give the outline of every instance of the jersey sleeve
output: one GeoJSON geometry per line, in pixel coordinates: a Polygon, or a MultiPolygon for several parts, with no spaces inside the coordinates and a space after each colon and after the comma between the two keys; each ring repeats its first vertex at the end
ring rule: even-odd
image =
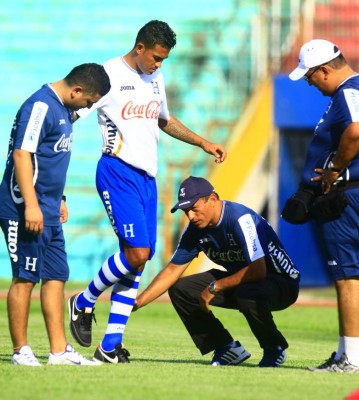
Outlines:
{"type": "Polygon", "coordinates": [[[108,93],[107,95],[103,96],[100,100],[95,103],[89,108],[83,108],[76,111],[76,113],[79,117],[84,118],[86,117],[95,110],[96,110],[102,107],[105,103],[107,99],[108,93]]]}
{"type": "Polygon", "coordinates": [[[168,121],[170,119],[170,115],[167,104],[167,99],[165,95],[164,97],[161,106],[159,116],[159,118],[163,119],[168,121]]]}
{"type": "Polygon", "coordinates": [[[347,88],[343,90],[343,95],[344,99],[342,100],[345,102],[346,106],[345,108],[347,111],[348,122],[359,122],[359,90],[352,88],[347,88]]]}
{"type": "Polygon", "coordinates": [[[248,263],[255,261],[265,256],[261,243],[260,238],[260,231],[258,231],[255,221],[250,213],[246,213],[238,218],[238,224],[236,228],[237,233],[239,240],[241,240],[244,250],[245,255],[248,257],[248,263]]]}
{"type": "Polygon", "coordinates": [[[198,257],[199,251],[197,244],[196,236],[191,231],[190,225],[189,223],[183,232],[176,249],[172,257],[170,262],[174,264],[180,265],[185,264],[192,261],[194,258],[198,257]]]}
{"type": "Polygon", "coordinates": [[[32,153],[36,152],[39,143],[46,134],[46,121],[45,121],[49,108],[48,104],[40,101],[37,101],[32,104],[25,104],[19,111],[16,118],[15,126],[16,134],[14,138],[14,148],[24,150],[32,153]]]}
{"type": "Polygon", "coordinates": [[[159,74],[158,77],[160,80],[160,86],[162,86],[163,93],[161,105],[160,107],[159,118],[163,119],[168,121],[170,118],[170,113],[168,107],[166,93],[164,79],[162,74],[159,74]]]}

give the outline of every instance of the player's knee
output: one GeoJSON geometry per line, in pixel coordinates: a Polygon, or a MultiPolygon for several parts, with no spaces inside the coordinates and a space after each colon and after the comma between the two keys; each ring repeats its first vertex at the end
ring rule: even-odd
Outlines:
{"type": "Polygon", "coordinates": [[[143,271],[145,264],[149,259],[150,254],[150,250],[145,248],[133,248],[129,249],[125,249],[125,256],[128,262],[131,266],[133,268],[140,271],[143,271]]]}

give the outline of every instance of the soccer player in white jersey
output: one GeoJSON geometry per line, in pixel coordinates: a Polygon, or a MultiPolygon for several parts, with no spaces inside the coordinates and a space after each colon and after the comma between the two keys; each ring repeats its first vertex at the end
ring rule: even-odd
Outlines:
{"type": "Polygon", "coordinates": [[[62,224],[67,221],[68,215],[63,193],[71,155],[73,134],[72,130],[73,112],[84,107],[90,107],[110,90],[109,78],[103,66],[91,63],[77,66],[63,79],[53,83],[44,85],[24,102],[16,116],[11,133],[5,171],[0,187],[0,225],[4,234],[11,264],[13,277],[7,300],[10,333],[14,350],[11,361],[14,365],[41,366],[27,341],[27,330],[30,307],[31,293],[35,285],[41,280],[41,304],[50,343],[50,352],[48,364],[99,365],[76,352],[66,341],[64,323],[64,286],[69,274],[62,224]]]}
{"type": "Polygon", "coordinates": [[[97,189],[119,241],[119,251],[108,258],[94,279],[83,292],[69,299],[70,329],[75,339],[83,346],[90,346],[93,313],[96,300],[104,290],[112,285],[111,307],[106,334],[94,353],[94,359],[110,363],[129,362],[129,353],[122,345],[122,337],[135,300],[141,275],[147,261],[151,259],[155,253],[156,233],[157,194],[156,181],[159,128],[167,134],[181,141],[200,147],[209,154],[214,155],[217,163],[224,162],[227,153],[221,145],[209,142],[186,127],[169,112],[167,105],[164,80],[160,68],[176,43],[176,35],[166,22],[154,20],[144,25],[138,32],[133,49],[124,56],[111,59],[103,64],[110,77],[112,88],[108,95],[89,110],[79,110],[78,115],[83,118],[91,111],[96,109],[98,113],[98,120],[103,136],[102,156],[98,164],[96,178],[97,189]]]}

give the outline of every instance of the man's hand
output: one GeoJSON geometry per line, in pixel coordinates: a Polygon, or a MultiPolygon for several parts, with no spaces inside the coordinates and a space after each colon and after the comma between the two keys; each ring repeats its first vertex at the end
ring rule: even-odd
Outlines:
{"type": "Polygon", "coordinates": [[[25,207],[25,230],[35,235],[42,234],[43,232],[44,225],[43,224],[43,215],[41,210],[39,206],[31,206],[33,207],[27,206],[29,207],[25,207]]]}
{"type": "Polygon", "coordinates": [[[222,163],[226,158],[227,157],[227,153],[223,146],[219,144],[206,141],[204,141],[201,146],[204,151],[215,156],[216,160],[214,161],[217,163],[222,163]]]}
{"type": "Polygon", "coordinates": [[[62,223],[66,223],[68,220],[68,211],[66,203],[64,200],[61,200],[60,211],[60,222],[62,223]]]}
{"type": "Polygon", "coordinates": [[[215,297],[215,295],[210,293],[209,290],[208,285],[202,292],[199,300],[200,306],[202,310],[209,313],[210,311],[209,305],[211,300],[215,297]]]}
{"type": "Polygon", "coordinates": [[[132,313],[133,312],[137,311],[140,307],[140,305],[138,301],[137,300],[136,298],[134,305],[132,309],[132,313]]]}
{"type": "Polygon", "coordinates": [[[318,169],[313,170],[320,175],[311,179],[312,182],[317,182],[321,181],[322,187],[322,192],[325,194],[329,193],[331,189],[332,184],[339,178],[340,174],[339,172],[332,171],[329,167],[329,169],[316,168],[318,169]]]}

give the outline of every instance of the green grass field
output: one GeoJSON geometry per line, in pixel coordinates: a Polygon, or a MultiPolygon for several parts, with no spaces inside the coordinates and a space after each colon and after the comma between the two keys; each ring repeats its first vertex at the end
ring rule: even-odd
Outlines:
{"type": "MultiPolygon", "coordinates": [[[[244,365],[235,367],[212,367],[208,365],[212,354],[202,357],[193,344],[170,303],[156,302],[132,314],[125,335],[125,344],[131,353],[131,363],[126,365],[103,365],[99,367],[46,366],[34,368],[10,365],[11,343],[8,331],[5,299],[0,299],[0,396],[2,400],[15,399],[58,400],[87,399],[114,399],[135,400],[165,399],[198,400],[202,399],[305,400],[342,400],[359,386],[358,374],[311,373],[306,367],[323,362],[337,347],[337,320],[335,307],[294,306],[287,310],[274,314],[275,321],[290,343],[287,362],[279,369],[261,369],[256,367],[262,355],[261,349],[249,330],[242,315],[234,311],[212,308],[235,338],[239,339],[252,356],[244,365]]],[[[38,300],[33,299],[29,329],[29,341],[40,361],[45,364],[48,356],[48,342],[38,300]]],[[[96,307],[97,326],[93,330],[93,347],[82,348],[74,342],[66,325],[69,340],[81,354],[91,357],[105,330],[109,305],[109,301],[99,301],[96,307]]]]}

